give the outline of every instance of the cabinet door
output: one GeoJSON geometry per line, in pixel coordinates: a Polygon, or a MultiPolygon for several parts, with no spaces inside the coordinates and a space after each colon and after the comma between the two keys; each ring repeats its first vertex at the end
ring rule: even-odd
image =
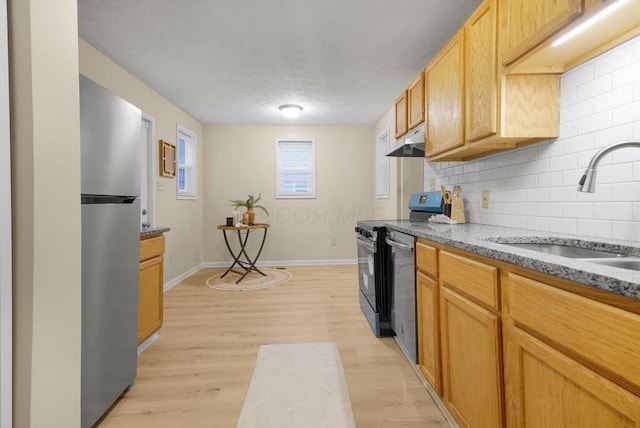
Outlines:
{"type": "Polygon", "coordinates": [[[640,427],[640,398],[516,327],[508,328],[506,336],[505,377],[508,427],[579,427],[583,428],[620,427],[640,427]]]}
{"type": "Polygon", "coordinates": [[[407,91],[405,90],[397,99],[395,103],[395,113],[396,127],[395,138],[399,138],[403,136],[408,130],[408,122],[407,99],[407,91]]]}
{"type": "Polygon", "coordinates": [[[500,9],[501,40],[503,57],[503,63],[508,64],[529,51],[582,13],[584,0],[501,0],[500,9]]]}
{"type": "Polygon", "coordinates": [[[441,396],[440,356],[439,339],[438,304],[439,302],[437,281],[418,271],[416,276],[417,282],[418,318],[419,360],[419,366],[421,371],[437,393],[441,396]]]}
{"type": "Polygon", "coordinates": [[[461,426],[486,427],[498,427],[503,426],[501,347],[499,319],[496,315],[477,305],[442,285],[440,289],[442,365],[443,371],[443,401],[461,426]]]}
{"type": "Polygon", "coordinates": [[[466,120],[465,137],[467,141],[474,141],[497,133],[498,102],[498,95],[496,13],[495,0],[487,0],[474,12],[465,25],[465,92],[466,120]]]}
{"type": "Polygon", "coordinates": [[[408,104],[409,108],[408,121],[408,128],[412,129],[420,124],[424,121],[425,105],[425,101],[424,72],[421,71],[414,81],[413,81],[408,90],[408,97],[409,99],[408,104]]]}
{"type": "Polygon", "coordinates": [[[163,257],[161,256],[140,263],[139,284],[139,301],[138,324],[138,344],[141,344],[162,326],[163,316],[163,257]]]}
{"type": "Polygon", "coordinates": [[[427,156],[437,154],[464,144],[463,137],[464,118],[463,109],[464,85],[463,78],[464,72],[463,68],[464,62],[463,35],[465,30],[460,30],[428,65],[426,72],[426,87],[427,131],[426,152],[427,156]]]}

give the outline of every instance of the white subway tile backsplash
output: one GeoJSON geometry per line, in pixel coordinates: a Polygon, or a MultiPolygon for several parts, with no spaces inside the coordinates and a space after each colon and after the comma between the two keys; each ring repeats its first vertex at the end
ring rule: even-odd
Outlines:
{"type": "Polygon", "coordinates": [[[625,44],[606,53],[600,56],[594,63],[595,71],[594,69],[595,76],[610,75],[615,70],[630,64],[634,61],[634,48],[633,44],[625,44]]]}
{"type": "Polygon", "coordinates": [[[595,73],[595,65],[591,62],[581,65],[569,71],[564,74],[561,80],[561,92],[565,92],[569,90],[577,87],[590,81],[594,79],[595,73]]]}
{"type": "Polygon", "coordinates": [[[611,223],[612,225],[612,238],[617,239],[629,240],[634,241],[640,241],[640,222],[615,222],[615,221],[611,223]]]}
{"type": "Polygon", "coordinates": [[[622,124],[631,123],[635,121],[640,120],[640,101],[628,104],[612,109],[613,117],[613,124],[614,126],[622,124]]]}
{"type": "Polygon", "coordinates": [[[549,218],[549,232],[563,233],[576,234],[577,232],[577,220],[568,218],[549,218]]]}
{"type": "Polygon", "coordinates": [[[612,111],[604,111],[578,119],[578,133],[582,134],[612,127],[612,111]]]}
{"type": "Polygon", "coordinates": [[[532,230],[549,231],[549,218],[546,217],[530,216],[527,219],[527,228],[532,230]]]}
{"type": "Polygon", "coordinates": [[[633,204],[630,202],[619,202],[615,203],[611,202],[598,202],[594,204],[594,218],[601,220],[627,220],[633,218],[633,204]]]}
{"type": "Polygon", "coordinates": [[[612,84],[614,88],[626,85],[635,81],[640,73],[640,61],[635,60],[633,63],[612,72],[612,84]]]}
{"type": "Polygon", "coordinates": [[[558,187],[563,185],[563,172],[559,171],[558,172],[538,174],[538,185],[542,188],[558,187]]]}
{"type": "Polygon", "coordinates": [[[562,216],[567,218],[586,219],[593,219],[593,204],[585,203],[571,202],[567,202],[563,203],[562,210],[562,216]]]}
{"type": "Polygon", "coordinates": [[[606,74],[586,83],[578,87],[578,101],[582,101],[611,91],[612,87],[612,78],[610,74],[606,74]]]}
{"type": "Polygon", "coordinates": [[[612,221],[594,220],[583,220],[579,219],[577,222],[577,234],[587,236],[607,238],[612,238],[612,221]]]}
{"type": "Polygon", "coordinates": [[[489,224],[598,237],[640,240],[640,150],[633,148],[615,151],[600,161],[595,194],[577,192],[577,184],[590,160],[599,149],[617,141],[640,140],[640,36],[564,74],[561,79],[560,137],[513,150],[465,162],[425,163],[424,182],[428,190],[430,177],[449,187],[462,183],[468,222],[489,224]],[[489,208],[481,209],[481,193],[484,189],[491,191],[489,208]]]}
{"type": "Polygon", "coordinates": [[[597,112],[608,110],[620,106],[631,103],[633,100],[633,85],[626,85],[619,88],[595,97],[594,102],[594,111],[597,112]]]}
{"type": "Polygon", "coordinates": [[[633,180],[633,164],[629,163],[623,164],[615,164],[606,166],[602,166],[598,168],[597,173],[597,183],[611,183],[628,182],[633,180]]]}
{"type": "Polygon", "coordinates": [[[579,152],[593,148],[594,140],[594,134],[590,133],[568,138],[563,138],[563,145],[564,153],[574,153],[579,152]]]}
{"type": "MultiPolygon", "coordinates": [[[[594,133],[594,148],[601,148],[615,142],[633,139],[632,138],[633,134],[633,127],[631,123],[625,123],[625,124],[602,130],[594,133]]],[[[615,152],[611,155],[617,155],[621,152],[615,152]]]]}
{"type": "Polygon", "coordinates": [[[560,124],[566,123],[592,114],[595,112],[594,104],[594,100],[591,98],[581,101],[562,109],[560,113],[560,124]]]}
{"type": "Polygon", "coordinates": [[[578,157],[576,153],[572,153],[570,154],[551,158],[549,161],[549,169],[551,172],[556,171],[562,171],[568,169],[573,169],[577,168],[577,161],[578,157]]]}

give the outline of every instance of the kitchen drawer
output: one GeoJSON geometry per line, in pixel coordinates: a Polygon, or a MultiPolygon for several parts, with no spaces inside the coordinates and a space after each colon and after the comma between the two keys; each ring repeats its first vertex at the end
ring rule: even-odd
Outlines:
{"type": "Polygon", "coordinates": [[[165,240],[164,236],[159,236],[141,240],[140,245],[140,262],[156,257],[160,256],[164,253],[165,249],[165,240]]]}
{"type": "Polygon", "coordinates": [[[417,269],[430,276],[433,278],[437,278],[437,252],[436,248],[427,245],[423,239],[418,238],[416,245],[416,263],[417,269]]]}
{"type": "Polygon", "coordinates": [[[625,384],[638,394],[640,390],[640,315],[601,303],[512,273],[507,273],[505,283],[505,311],[516,324],[540,337],[548,339],[570,352],[594,364],[621,384],[625,384]]]}
{"type": "Polygon", "coordinates": [[[488,306],[494,309],[499,309],[499,296],[497,282],[497,268],[492,266],[463,257],[452,254],[445,251],[440,251],[439,260],[440,277],[441,281],[449,287],[457,290],[461,292],[480,303],[488,306]]]}

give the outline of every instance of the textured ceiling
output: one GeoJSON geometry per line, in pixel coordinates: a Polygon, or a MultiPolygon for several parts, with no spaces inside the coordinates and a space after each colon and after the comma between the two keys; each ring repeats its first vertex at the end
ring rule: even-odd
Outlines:
{"type": "Polygon", "coordinates": [[[281,125],[373,126],[391,106],[396,97],[448,40],[481,1],[476,0],[130,0],[78,0],[79,36],[204,124],[281,125]],[[278,110],[278,105],[296,102],[304,107],[303,113],[295,120],[284,118],[278,110]]]}

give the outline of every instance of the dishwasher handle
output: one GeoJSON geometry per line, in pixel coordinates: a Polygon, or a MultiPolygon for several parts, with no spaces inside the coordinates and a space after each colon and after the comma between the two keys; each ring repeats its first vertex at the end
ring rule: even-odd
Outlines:
{"type": "Polygon", "coordinates": [[[397,249],[413,252],[414,251],[414,247],[410,245],[405,245],[393,240],[388,239],[390,238],[385,238],[385,242],[390,246],[397,249]]]}

